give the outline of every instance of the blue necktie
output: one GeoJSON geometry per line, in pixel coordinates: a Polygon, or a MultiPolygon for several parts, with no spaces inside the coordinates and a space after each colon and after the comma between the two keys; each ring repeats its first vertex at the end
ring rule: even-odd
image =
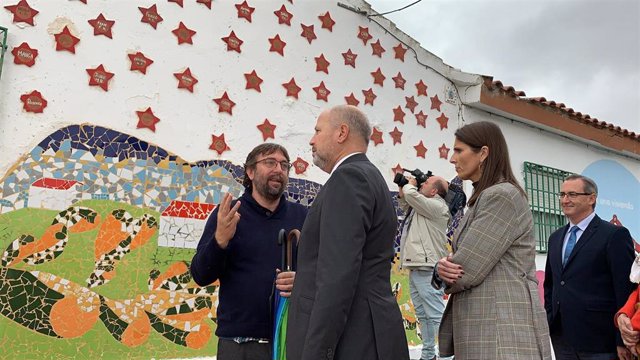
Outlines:
{"type": "Polygon", "coordinates": [[[578,226],[574,226],[569,230],[570,234],[570,235],[567,242],[563,259],[563,266],[565,265],[575,245],[577,238],[576,233],[579,229],[579,227],[578,226]]]}

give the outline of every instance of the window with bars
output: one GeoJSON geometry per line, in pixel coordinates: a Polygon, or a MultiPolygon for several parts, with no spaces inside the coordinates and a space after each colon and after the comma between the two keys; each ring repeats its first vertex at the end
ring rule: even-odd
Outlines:
{"type": "Polygon", "coordinates": [[[533,163],[524,162],[524,172],[525,190],[528,194],[530,207],[532,212],[534,225],[534,233],[537,242],[536,249],[538,252],[547,253],[547,245],[549,236],[557,229],[566,223],[565,215],[563,215],[557,195],[560,191],[561,185],[565,177],[573,173],[533,163]]]}

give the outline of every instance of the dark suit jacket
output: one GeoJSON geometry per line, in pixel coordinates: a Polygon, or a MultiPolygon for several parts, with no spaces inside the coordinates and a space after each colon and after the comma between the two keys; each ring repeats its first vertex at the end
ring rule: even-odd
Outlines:
{"type": "Polygon", "coordinates": [[[629,279],[630,268],[634,258],[633,243],[629,232],[626,228],[614,225],[602,220],[596,215],[577,242],[564,268],[562,264],[562,248],[568,225],[557,230],[549,238],[548,250],[545,273],[544,290],[545,306],[551,334],[554,335],[554,321],[559,320],[562,327],[563,338],[578,351],[605,353],[616,353],[616,346],[623,346],[619,332],[614,325],[614,315],[625,303],[634,286],[629,279]]]}
{"type": "Polygon", "coordinates": [[[397,219],[387,185],[377,168],[362,154],[356,154],[345,160],[334,172],[318,194],[311,207],[302,230],[298,252],[298,268],[290,303],[287,334],[287,360],[354,359],[373,360],[377,359],[392,360],[409,360],[408,348],[399,307],[392,293],[390,281],[390,270],[394,252],[393,244],[396,232],[397,219]]]}

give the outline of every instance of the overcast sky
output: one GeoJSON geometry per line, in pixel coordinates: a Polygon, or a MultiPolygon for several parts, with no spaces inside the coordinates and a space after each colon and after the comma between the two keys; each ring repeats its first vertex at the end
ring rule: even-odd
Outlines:
{"type": "MultiPolygon", "coordinates": [[[[423,0],[405,10],[385,16],[400,29],[418,41],[426,49],[442,59],[447,64],[466,72],[492,76],[506,85],[525,92],[528,98],[543,96],[603,121],[640,133],[640,0],[423,0]]],[[[416,0],[366,0],[380,13],[400,8],[416,0]]]]}

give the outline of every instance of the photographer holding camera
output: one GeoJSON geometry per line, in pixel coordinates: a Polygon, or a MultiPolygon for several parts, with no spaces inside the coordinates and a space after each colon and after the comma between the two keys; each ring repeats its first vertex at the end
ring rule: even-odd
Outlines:
{"type": "Polygon", "coordinates": [[[409,279],[411,297],[420,326],[423,342],[421,360],[429,360],[436,359],[435,340],[444,309],[443,290],[436,290],[431,286],[431,282],[434,266],[438,260],[447,255],[446,244],[446,234],[448,223],[450,219],[450,209],[444,199],[448,191],[448,182],[441,177],[432,176],[431,172],[423,173],[417,169],[409,172],[416,177],[406,177],[401,173],[396,174],[394,181],[399,187],[399,205],[406,215],[402,230],[400,254],[401,268],[408,268],[410,272],[409,279]]]}

